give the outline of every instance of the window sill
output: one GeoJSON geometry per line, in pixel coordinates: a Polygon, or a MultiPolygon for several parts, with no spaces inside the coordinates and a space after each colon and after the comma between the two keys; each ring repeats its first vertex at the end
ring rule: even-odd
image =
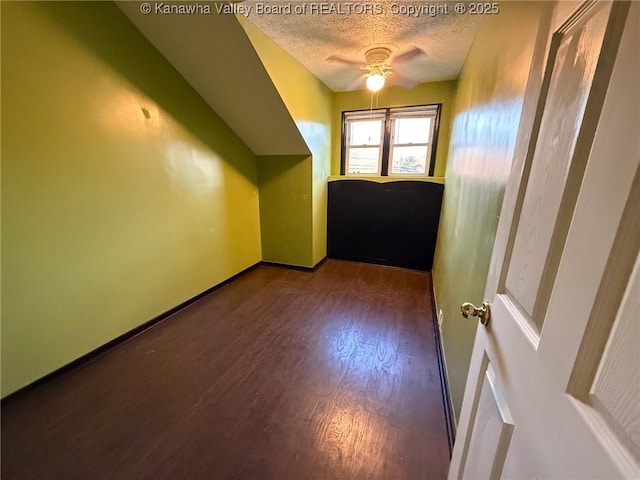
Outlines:
{"type": "Polygon", "coordinates": [[[443,177],[415,176],[377,176],[355,175],[332,175],[327,178],[328,182],[348,180],[361,180],[379,183],[383,183],[401,181],[414,181],[435,183],[444,184],[446,179],[443,177]]]}

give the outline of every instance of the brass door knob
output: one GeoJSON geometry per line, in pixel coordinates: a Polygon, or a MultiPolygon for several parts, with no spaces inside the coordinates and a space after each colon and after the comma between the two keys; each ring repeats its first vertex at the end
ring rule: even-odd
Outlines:
{"type": "Polygon", "coordinates": [[[470,316],[479,318],[481,324],[485,326],[489,323],[491,315],[490,306],[488,302],[483,302],[482,307],[479,308],[468,302],[466,302],[461,305],[461,313],[464,318],[469,318],[470,316]]]}

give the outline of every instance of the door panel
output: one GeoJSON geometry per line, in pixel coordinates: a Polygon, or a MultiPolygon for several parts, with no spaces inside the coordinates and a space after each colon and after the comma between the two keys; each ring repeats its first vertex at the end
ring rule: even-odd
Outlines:
{"type": "Polygon", "coordinates": [[[615,434],[620,442],[625,445],[634,456],[636,461],[640,460],[640,364],[626,361],[637,357],[640,335],[640,301],[638,297],[640,290],[640,256],[636,261],[633,275],[622,302],[606,347],[587,400],[602,417],[615,434]]]}
{"type": "Polygon", "coordinates": [[[606,448],[632,471],[640,461],[640,338],[640,253],[640,218],[637,212],[640,201],[640,174],[637,172],[610,256],[583,339],[579,349],[567,392],[577,400],[575,405],[599,436],[606,439],[606,448]],[[635,256],[635,262],[627,262],[635,256]]]}
{"type": "Polygon", "coordinates": [[[544,82],[532,83],[541,100],[522,116],[541,119],[535,129],[518,135],[529,147],[515,147],[524,158],[513,163],[522,167],[509,178],[485,296],[491,302],[492,318],[487,326],[478,327],[448,478],[640,478],[640,309],[639,305],[640,193],[640,55],[640,3],[614,2],[599,4],[587,1],[568,17],[553,34],[544,82]]]}
{"type": "MultiPolygon", "coordinates": [[[[587,8],[583,8],[555,33],[549,56],[551,65],[549,90],[520,217],[516,232],[513,252],[506,279],[506,289],[514,301],[519,304],[536,331],[541,331],[544,312],[535,311],[536,301],[545,273],[549,282],[553,281],[554,267],[550,253],[552,249],[561,249],[565,239],[562,233],[567,229],[562,225],[555,226],[560,218],[570,218],[571,211],[560,212],[563,195],[583,121],[585,111],[604,37],[609,11],[608,6],[589,4],[587,8]]],[[[564,209],[571,209],[571,202],[565,201],[564,209]]],[[[584,141],[590,141],[590,137],[585,137],[584,141]]]]}
{"type": "Polygon", "coordinates": [[[501,395],[494,369],[487,359],[484,377],[480,383],[481,387],[476,396],[477,400],[474,413],[473,432],[469,446],[464,459],[461,478],[500,478],[513,432],[514,426],[510,411],[504,399],[501,395]]]}

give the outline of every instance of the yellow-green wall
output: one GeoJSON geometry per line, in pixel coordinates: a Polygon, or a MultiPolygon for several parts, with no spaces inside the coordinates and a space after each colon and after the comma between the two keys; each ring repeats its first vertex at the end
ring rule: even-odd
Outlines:
{"type": "MultiPolygon", "coordinates": [[[[312,155],[307,161],[310,165],[311,183],[299,175],[298,182],[309,185],[310,208],[312,244],[309,245],[311,262],[305,261],[302,257],[295,263],[307,266],[314,266],[326,256],[326,224],[327,178],[330,174],[331,136],[331,114],[332,92],[310,72],[248,20],[241,16],[237,16],[241,23],[296,124],[312,155]]],[[[290,203],[288,209],[283,211],[284,216],[292,219],[306,204],[306,198],[300,197],[295,200],[303,204],[290,203]]],[[[273,166],[260,161],[260,175],[266,174],[273,166]]],[[[298,241],[294,238],[277,237],[271,242],[298,241]]],[[[294,172],[288,172],[289,179],[282,182],[283,186],[293,181],[294,172]]],[[[306,169],[298,168],[296,173],[306,175],[306,169]]],[[[274,228],[269,230],[285,233],[284,229],[274,228]]],[[[274,165],[273,170],[280,170],[279,166],[274,165]]],[[[267,223],[263,218],[263,226],[267,223]]],[[[286,191],[280,194],[286,196],[286,191]]],[[[274,177],[272,171],[269,176],[274,177]]]]}
{"type": "Polygon", "coordinates": [[[445,178],[446,185],[433,272],[437,306],[443,312],[442,339],[452,398],[456,415],[460,410],[477,323],[460,317],[460,305],[466,301],[481,304],[505,186],[511,165],[516,135],[521,114],[523,97],[532,59],[542,6],[535,2],[502,2],[500,15],[485,18],[463,67],[456,97],[450,145],[445,178]]]}
{"type": "Polygon", "coordinates": [[[312,264],[311,251],[312,238],[311,197],[309,193],[311,189],[311,159],[307,154],[298,156],[258,156],[260,203],[260,214],[263,260],[271,262],[300,266],[308,266],[312,264]]]}
{"type": "MultiPolygon", "coordinates": [[[[442,103],[436,162],[434,172],[434,177],[443,177],[445,171],[452,111],[457,82],[453,80],[420,84],[410,90],[395,86],[386,87],[379,91],[372,106],[381,108],[442,103]]],[[[366,110],[372,107],[371,93],[365,89],[356,91],[335,93],[333,98],[332,115],[332,150],[331,171],[332,175],[340,175],[342,112],[352,110],[366,110]]]]}
{"type": "Polygon", "coordinates": [[[7,395],[261,260],[257,163],[254,155],[112,3],[56,3],[2,2],[2,256],[2,395],[7,395]]]}

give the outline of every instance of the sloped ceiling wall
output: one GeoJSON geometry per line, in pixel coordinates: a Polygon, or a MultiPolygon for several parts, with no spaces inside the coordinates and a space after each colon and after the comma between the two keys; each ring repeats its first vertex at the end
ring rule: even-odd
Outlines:
{"type": "Polygon", "coordinates": [[[205,15],[165,15],[152,12],[146,15],[140,12],[140,3],[121,1],[116,3],[136,26],[172,64],[215,111],[257,155],[294,155],[311,153],[253,47],[234,15],[217,14],[205,15]]]}

